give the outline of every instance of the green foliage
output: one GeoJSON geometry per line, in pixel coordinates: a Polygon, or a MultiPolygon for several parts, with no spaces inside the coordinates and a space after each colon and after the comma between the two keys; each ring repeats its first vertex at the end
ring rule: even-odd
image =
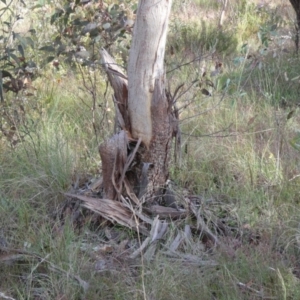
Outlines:
{"type": "MultiPolygon", "coordinates": [[[[7,3],[3,8],[6,18],[1,27],[2,33],[0,37],[0,74],[0,126],[1,138],[5,140],[13,147],[27,138],[35,140],[36,128],[42,118],[43,103],[39,103],[34,82],[37,78],[46,76],[51,62],[52,73],[58,77],[67,72],[71,65],[75,69],[80,66],[80,75],[89,77],[88,83],[84,82],[84,88],[93,91],[92,107],[95,115],[97,89],[96,84],[102,85],[97,76],[92,76],[87,69],[82,69],[82,66],[92,67],[93,70],[99,69],[99,48],[108,44],[120,46],[125,52],[130,37],[134,16],[133,10],[136,6],[131,2],[122,1],[118,4],[106,4],[93,3],[87,6],[80,2],[53,3],[48,1],[32,1],[26,5],[31,5],[30,26],[25,29],[14,26],[24,17],[11,8],[20,7],[28,11],[28,7],[21,1],[7,3]],[[42,18],[36,19],[36,14],[42,14],[42,18]],[[49,10],[49,14],[43,14],[44,10],[49,10]],[[93,24],[98,25],[92,30],[93,24]],[[121,27],[119,22],[123,22],[121,27]]],[[[99,126],[94,124],[94,131],[98,136],[99,126]]],[[[105,135],[105,131],[100,134],[105,135]]]]}
{"type": "MultiPolygon", "coordinates": [[[[0,90],[0,95],[3,103],[4,100],[3,93],[5,91],[12,91],[16,93],[23,89],[26,84],[26,80],[31,80],[34,78],[37,66],[36,62],[27,55],[30,50],[36,46],[33,39],[34,32],[28,28],[26,31],[27,35],[25,36],[21,34],[23,28],[18,28],[18,24],[21,20],[17,12],[11,9],[12,2],[8,3],[2,2],[5,4],[2,10],[2,15],[7,16],[1,21],[0,32],[0,40],[1,44],[0,49],[0,69],[2,72],[0,90]]],[[[23,6],[25,2],[21,1],[17,1],[15,5],[23,6]]],[[[23,25],[26,27],[27,24],[23,25]]]]}
{"type": "Polygon", "coordinates": [[[126,47],[128,47],[134,20],[134,11],[136,8],[136,2],[124,1],[120,0],[118,4],[97,3],[92,1],[87,5],[79,1],[73,3],[65,2],[64,7],[60,4],[56,8],[50,19],[50,24],[56,27],[57,33],[51,37],[51,43],[39,49],[53,54],[47,57],[46,63],[60,56],[64,56],[67,63],[71,63],[74,59],[85,65],[93,66],[99,55],[99,49],[102,47],[107,48],[112,46],[122,51],[127,51],[126,47]]]}

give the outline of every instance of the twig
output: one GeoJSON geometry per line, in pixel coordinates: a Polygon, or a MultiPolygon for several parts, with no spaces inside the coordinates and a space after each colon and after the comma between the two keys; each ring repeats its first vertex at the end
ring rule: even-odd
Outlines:
{"type": "MultiPolygon", "coordinates": [[[[216,134],[224,131],[228,129],[233,125],[231,123],[228,127],[222,130],[208,134],[200,135],[194,135],[186,133],[181,132],[181,134],[191,137],[199,138],[206,137],[222,138],[227,137],[234,137],[244,135],[248,135],[261,133],[271,131],[275,129],[273,128],[271,128],[263,130],[251,132],[244,131],[240,133],[236,132],[233,132],[226,135],[214,135],[216,134]]],[[[289,180],[293,180],[295,178],[293,178],[289,180]]]]}
{"type": "Polygon", "coordinates": [[[245,284],[241,282],[237,282],[237,284],[238,286],[248,290],[254,293],[258,296],[262,298],[263,299],[277,299],[277,297],[267,297],[262,294],[264,294],[263,291],[259,291],[253,288],[252,288],[246,284],[245,284]]]}
{"type": "Polygon", "coordinates": [[[292,181],[299,177],[300,177],[300,174],[298,174],[294,176],[287,181],[292,181]]]}
{"type": "Polygon", "coordinates": [[[180,121],[180,122],[191,119],[206,113],[217,108],[221,103],[224,100],[225,94],[224,92],[219,102],[214,106],[210,108],[199,113],[192,116],[187,117],[181,120],[180,121]]]}
{"type": "Polygon", "coordinates": [[[11,0],[9,4],[6,4],[6,9],[3,9],[3,11],[0,15],[0,19],[4,14],[5,12],[6,14],[6,10],[10,8],[8,7],[12,4],[13,0],[11,0]]]}
{"type": "MultiPolygon", "coordinates": [[[[194,84],[198,82],[198,80],[199,79],[193,80],[189,86],[189,87],[176,97],[177,92],[178,93],[177,89],[174,94],[174,98],[173,103],[176,103],[178,99],[179,99],[184,95],[192,88],[194,84]]],[[[181,107],[179,108],[177,109],[180,110],[183,108],[181,107]]],[[[194,98],[193,96],[192,101],[194,98]]]]}
{"type": "Polygon", "coordinates": [[[166,72],[166,74],[170,73],[186,65],[190,64],[194,62],[199,61],[204,58],[207,57],[208,57],[208,55],[206,56],[199,56],[192,60],[186,63],[184,63],[166,72]]]}
{"type": "Polygon", "coordinates": [[[16,300],[13,298],[5,295],[4,293],[0,292],[0,298],[6,299],[9,300],[16,300]]]}
{"type": "Polygon", "coordinates": [[[223,2],[223,6],[220,16],[219,23],[219,27],[222,27],[224,22],[226,10],[227,8],[228,0],[224,0],[223,2]]]}
{"type": "MultiPolygon", "coordinates": [[[[216,134],[227,131],[233,124],[232,122],[229,126],[221,130],[213,132],[214,133],[199,135],[195,135],[182,132],[181,133],[181,134],[191,137],[201,138],[202,137],[215,137],[215,133],[216,134]]],[[[217,136],[218,137],[225,137],[232,136],[233,134],[231,133],[227,135],[217,136]]],[[[237,135],[235,134],[234,134],[235,137],[237,135]]]]}
{"type": "Polygon", "coordinates": [[[186,103],[184,104],[180,107],[177,110],[181,112],[182,111],[184,110],[194,102],[197,101],[197,97],[196,99],[197,93],[195,92],[192,97],[193,98],[188,99],[184,101],[186,103]]]}
{"type": "Polygon", "coordinates": [[[139,138],[133,151],[128,158],[123,169],[120,181],[120,186],[121,186],[124,180],[125,176],[126,173],[136,154],[137,150],[138,150],[142,140],[143,139],[139,138]]]}
{"type": "MultiPolygon", "coordinates": [[[[146,223],[151,225],[153,224],[153,220],[150,218],[149,218],[141,212],[140,212],[136,209],[134,209],[133,205],[128,201],[121,195],[121,198],[122,202],[126,208],[127,207],[131,211],[135,219],[137,220],[136,216],[137,217],[146,223]]],[[[134,194],[134,196],[137,199],[133,200],[137,205],[140,204],[138,201],[137,197],[134,194]]],[[[125,183],[125,188],[127,185],[126,180],[125,183]]],[[[128,192],[126,193],[131,194],[127,191],[129,190],[125,190],[128,192]]],[[[133,195],[129,195],[130,196],[132,196],[133,195]]],[[[131,197],[130,199],[132,199],[131,197]]],[[[137,224],[137,221],[136,222],[137,224]]]]}
{"type": "Polygon", "coordinates": [[[181,83],[183,84],[178,85],[176,88],[172,97],[172,102],[175,103],[175,101],[177,94],[184,85],[186,83],[181,83]]]}
{"type": "MultiPolygon", "coordinates": [[[[78,64],[81,75],[82,80],[84,88],[88,91],[92,98],[92,124],[93,128],[97,143],[98,143],[98,136],[95,118],[96,105],[97,99],[97,92],[95,83],[96,81],[96,72],[94,72],[94,77],[93,81],[92,78],[90,74],[88,75],[88,79],[90,86],[88,84],[85,79],[85,75],[83,71],[82,66],[79,64],[78,64]]],[[[84,100],[80,96],[81,101],[90,108],[90,106],[86,104],[84,100]]]]}

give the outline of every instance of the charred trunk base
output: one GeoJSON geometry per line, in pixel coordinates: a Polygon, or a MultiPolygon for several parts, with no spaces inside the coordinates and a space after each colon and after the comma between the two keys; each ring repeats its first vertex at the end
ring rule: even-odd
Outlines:
{"type": "Polygon", "coordinates": [[[163,79],[156,80],[152,98],[151,107],[152,131],[152,137],[148,150],[146,147],[141,154],[140,169],[140,183],[138,196],[141,202],[144,203],[151,204],[157,202],[164,192],[165,184],[169,177],[169,165],[172,142],[173,130],[173,118],[165,92],[163,79]]]}

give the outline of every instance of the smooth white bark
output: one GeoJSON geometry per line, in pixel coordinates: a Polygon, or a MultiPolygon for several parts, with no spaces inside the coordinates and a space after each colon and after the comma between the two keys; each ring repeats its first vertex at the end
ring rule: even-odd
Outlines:
{"type": "Polygon", "coordinates": [[[141,138],[143,143],[148,147],[150,143],[152,136],[151,105],[152,97],[156,80],[162,85],[164,78],[164,57],[168,25],[168,21],[172,4],[172,0],[140,0],[139,3],[136,20],[133,33],[133,38],[129,56],[128,75],[128,107],[131,124],[131,132],[133,137],[137,139],[141,138]]]}

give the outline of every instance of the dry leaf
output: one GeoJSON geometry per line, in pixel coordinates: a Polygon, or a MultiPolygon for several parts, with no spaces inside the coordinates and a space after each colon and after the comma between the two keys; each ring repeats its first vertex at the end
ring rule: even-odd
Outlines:
{"type": "Polygon", "coordinates": [[[204,89],[201,89],[202,94],[206,95],[207,96],[211,96],[211,94],[207,89],[203,88],[204,89]]]}

